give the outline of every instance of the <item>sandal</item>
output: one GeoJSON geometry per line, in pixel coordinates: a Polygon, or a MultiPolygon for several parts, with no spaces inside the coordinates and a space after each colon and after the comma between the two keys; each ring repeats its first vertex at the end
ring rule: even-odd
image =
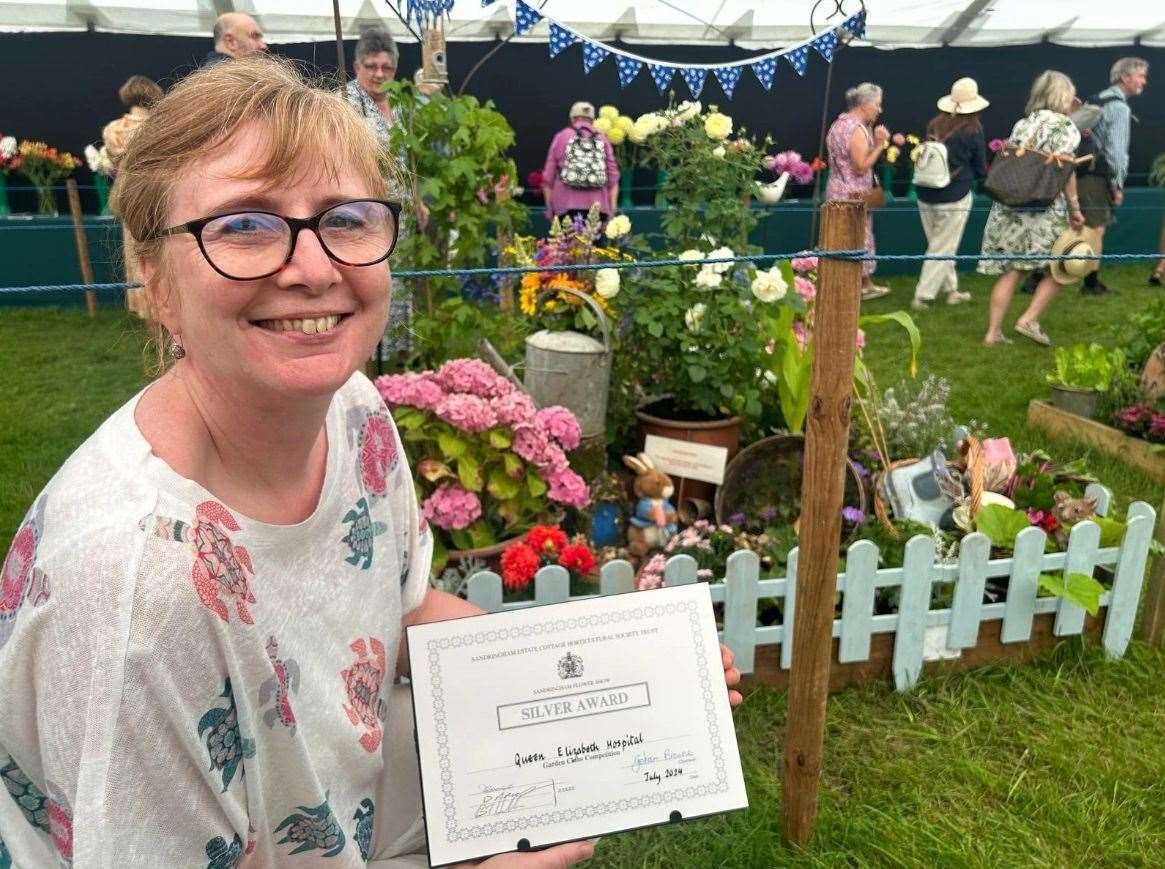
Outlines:
{"type": "Polygon", "coordinates": [[[984,346],[989,346],[1010,345],[1014,343],[1013,340],[1002,334],[993,339],[984,338],[983,343],[984,346]]]}
{"type": "Polygon", "coordinates": [[[949,305],[956,305],[972,301],[972,297],[970,293],[955,290],[947,293],[946,303],[949,305]]]}
{"type": "Polygon", "coordinates": [[[862,291],[861,298],[864,301],[880,298],[887,295],[892,291],[888,287],[877,285],[872,285],[867,289],[862,291]]]}
{"type": "Polygon", "coordinates": [[[1014,327],[1015,331],[1036,343],[1048,347],[1052,346],[1052,341],[1042,330],[1038,322],[1024,323],[1017,321],[1014,327]]]}

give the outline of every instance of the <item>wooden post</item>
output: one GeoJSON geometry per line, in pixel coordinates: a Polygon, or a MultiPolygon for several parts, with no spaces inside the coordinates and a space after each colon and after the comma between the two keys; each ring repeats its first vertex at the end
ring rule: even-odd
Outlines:
{"type": "MultiPolygon", "coordinates": [[[[831,657],[836,574],[840,537],[862,263],[821,257],[814,329],[810,406],[807,420],[796,596],[783,771],[782,834],[786,842],[803,848],[812,835],[817,813],[831,657]]],[[[821,250],[851,250],[863,248],[865,209],[863,203],[848,200],[828,202],[822,208],[821,250]]]]}
{"type": "MultiPolygon", "coordinates": [[[[72,217],[77,255],[83,283],[89,285],[95,283],[91,265],[77,185],[75,180],[70,178],[67,182],[67,196],[72,217]]],[[[85,289],[86,308],[90,317],[96,317],[97,300],[95,291],[91,289],[85,289]]]]}
{"type": "MultiPolygon", "coordinates": [[[[1145,642],[1153,646],[1158,646],[1165,642],[1165,556],[1156,556],[1149,577],[1142,618],[1141,637],[1145,642]]],[[[1165,543],[1165,504],[1164,502],[1158,515],[1156,538],[1159,542],[1165,543]]]]}

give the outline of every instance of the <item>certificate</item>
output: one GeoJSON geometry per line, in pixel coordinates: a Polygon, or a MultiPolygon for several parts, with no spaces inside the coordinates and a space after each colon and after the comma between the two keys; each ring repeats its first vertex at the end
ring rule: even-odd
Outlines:
{"type": "Polygon", "coordinates": [[[417,739],[430,859],[434,866],[745,808],[747,799],[707,584],[695,584],[530,608],[407,628],[417,739]]]}

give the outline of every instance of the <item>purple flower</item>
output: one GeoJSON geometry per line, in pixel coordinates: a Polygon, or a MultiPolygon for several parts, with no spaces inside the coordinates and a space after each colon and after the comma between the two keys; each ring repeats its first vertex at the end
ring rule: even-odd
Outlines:
{"type": "Polygon", "coordinates": [[[560,406],[551,406],[538,411],[535,417],[536,422],[542,425],[546,432],[557,441],[566,450],[573,450],[579,445],[581,438],[581,429],[575,415],[567,408],[560,406]]]}
{"type": "Polygon", "coordinates": [[[862,523],[865,518],[865,514],[857,507],[847,506],[842,508],[842,516],[845,521],[856,525],[862,523]]]}
{"type": "Polygon", "coordinates": [[[761,515],[762,520],[767,523],[770,523],[775,520],[780,510],[775,506],[769,506],[762,510],[761,515]]]}
{"type": "Polygon", "coordinates": [[[422,513],[427,520],[438,527],[448,530],[464,529],[481,517],[482,512],[480,500],[476,494],[468,491],[456,484],[446,484],[437,489],[422,505],[422,513]]]}
{"type": "Polygon", "coordinates": [[[482,432],[497,425],[497,419],[487,400],[476,395],[459,393],[445,396],[434,409],[439,418],[466,432],[482,432]]]}
{"type": "Polygon", "coordinates": [[[728,524],[731,526],[740,526],[745,524],[746,520],[746,515],[742,512],[736,512],[728,517],[728,524]]]}

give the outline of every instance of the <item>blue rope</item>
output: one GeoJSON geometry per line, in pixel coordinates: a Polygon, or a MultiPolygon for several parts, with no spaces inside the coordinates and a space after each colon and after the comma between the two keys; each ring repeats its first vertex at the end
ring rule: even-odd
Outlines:
{"type": "MultiPolygon", "coordinates": [[[[462,278],[471,276],[590,271],[608,268],[623,270],[714,264],[786,260],[811,256],[849,261],[971,261],[1044,262],[1076,260],[1095,261],[1121,261],[1154,260],[1165,258],[1161,252],[1147,253],[1103,253],[1097,256],[1026,254],[964,254],[944,255],[916,254],[870,254],[863,249],[831,251],[811,250],[792,253],[774,253],[688,260],[672,259],[552,266],[527,266],[457,269],[401,270],[392,274],[399,279],[438,278],[446,277],[462,278]]],[[[0,294],[33,293],[37,292],[122,291],[143,286],[135,283],[116,282],[112,283],[37,285],[14,287],[0,287],[0,294]]]]}

